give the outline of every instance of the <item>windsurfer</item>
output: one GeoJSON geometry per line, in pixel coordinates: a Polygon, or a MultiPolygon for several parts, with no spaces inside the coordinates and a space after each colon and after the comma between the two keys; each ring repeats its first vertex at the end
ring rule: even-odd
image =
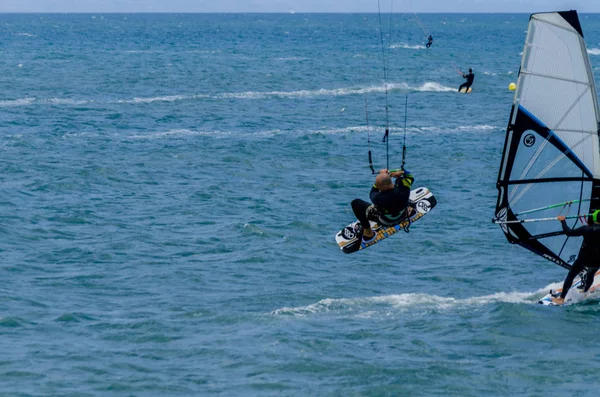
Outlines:
{"type": "Polygon", "coordinates": [[[572,229],[568,227],[565,220],[565,216],[558,216],[557,219],[561,222],[563,230],[568,237],[583,236],[583,243],[576,261],[573,263],[563,284],[562,290],[560,297],[552,298],[554,304],[562,305],[576,275],[587,268],[587,272],[583,291],[587,292],[593,283],[595,274],[600,266],[599,257],[600,259],[600,210],[596,210],[592,215],[588,217],[588,226],[583,226],[576,229],[572,229]]]}
{"type": "Polygon", "coordinates": [[[465,92],[468,92],[469,89],[473,83],[474,77],[474,75],[471,68],[469,68],[469,73],[467,74],[462,73],[463,79],[464,77],[467,81],[459,86],[458,92],[460,92],[463,87],[465,87],[465,92]]]}
{"type": "Polygon", "coordinates": [[[370,197],[372,204],[366,201],[359,199],[353,200],[351,204],[353,211],[363,228],[362,237],[363,242],[370,242],[376,237],[370,226],[369,219],[384,225],[394,225],[400,222],[406,215],[407,209],[409,202],[410,191],[414,178],[409,171],[402,170],[389,172],[387,169],[382,169],[376,177],[375,182],[370,192],[370,197]],[[395,177],[395,183],[391,180],[395,177]]]}

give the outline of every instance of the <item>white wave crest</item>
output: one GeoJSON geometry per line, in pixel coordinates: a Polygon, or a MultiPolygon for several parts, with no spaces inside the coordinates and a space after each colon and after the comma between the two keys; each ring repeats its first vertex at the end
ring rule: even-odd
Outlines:
{"type": "Polygon", "coordinates": [[[29,98],[20,98],[22,99],[0,101],[0,107],[10,107],[27,106],[35,104],[56,105],[78,105],[90,103],[95,101],[89,100],[78,100],[66,98],[47,98],[43,99],[29,98]]]}
{"type": "Polygon", "coordinates": [[[231,135],[231,133],[227,133],[222,131],[197,131],[186,129],[177,129],[175,130],[164,131],[158,132],[152,132],[144,134],[139,134],[128,136],[128,138],[135,139],[161,139],[174,137],[195,136],[199,135],[202,136],[220,136],[231,135]]]}
{"type": "Polygon", "coordinates": [[[390,45],[390,48],[395,49],[399,48],[406,49],[424,49],[427,48],[423,45],[418,45],[420,44],[414,45],[410,45],[406,43],[402,42],[399,43],[390,45]]]}
{"type": "Polygon", "coordinates": [[[4,100],[0,101],[0,107],[9,107],[22,106],[26,106],[30,105],[34,103],[36,99],[34,98],[20,98],[22,99],[10,100],[4,100]]]}
{"type": "Polygon", "coordinates": [[[41,103],[56,105],[80,105],[89,103],[94,101],[82,100],[77,100],[65,98],[50,98],[46,99],[42,99],[38,101],[41,103]]]}
{"type": "Polygon", "coordinates": [[[120,103],[141,103],[164,102],[169,102],[186,99],[188,97],[181,95],[173,95],[171,96],[155,97],[143,98],[139,98],[137,97],[130,100],[120,100],[116,102],[120,103]]]}
{"type": "MultiPolygon", "coordinates": [[[[419,127],[412,126],[406,128],[406,134],[435,134],[440,133],[445,134],[458,133],[462,134],[469,133],[486,133],[496,131],[502,131],[504,127],[489,125],[485,124],[483,125],[471,125],[448,127],[431,126],[419,127]]],[[[384,133],[385,129],[384,127],[361,125],[363,126],[353,126],[334,128],[325,128],[301,132],[300,130],[296,133],[332,135],[345,134],[355,134],[368,132],[375,134],[384,133]]],[[[389,131],[391,135],[404,134],[404,127],[398,126],[390,126],[389,131]]]]}
{"type": "Polygon", "coordinates": [[[450,127],[451,128],[445,127],[432,126],[428,127],[422,127],[419,129],[423,132],[432,132],[436,133],[440,132],[445,133],[454,133],[477,132],[481,132],[492,131],[496,130],[501,129],[501,127],[489,125],[483,124],[485,125],[460,126],[450,127]]]}
{"type": "MultiPolygon", "coordinates": [[[[159,139],[182,138],[190,136],[206,136],[216,138],[226,138],[236,134],[237,139],[241,136],[234,131],[207,130],[203,130],[175,129],[175,130],[152,132],[127,136],[126,139],[146,140],[159,139]]],[[[267,130],[249,134],[246,136],[257,137],[271,137],[282,132],[282,131],[278,129],[267,130]]]]}
{"type": "MultiPolygon", "coordinates": [[[[373,132],[377,133],[378,132],[383,132],[384,128],[362,125],[364,126],[353,126],[336,128],[322,129],[308,131],[308,133],[328,135],[329,134],[335,135],[340,134],[354,133],[373,132]]],[[[390,133],[392,133],[392,129],[390,127],[390,133]]]]}
{"type": "Polygon", "coordinates": [[[172,95],[168,96],[148,97],[143,98],[137,97],[130,99],[118,100],[117,103],[121,103],[138,104],[142,103],[163,102],[171,102],[185,100],[191,100],[199,98],[205,98],[209,96],[203,95],[172,95]]]}
{"type": "Polygon", "coordinates": [[[302,61],[309,60],[309,58],[296,56],[292,56],[290,57],[283,57],[275,58],[275,60],[280,61],[302,61]]]}
{"type": "MultiPolygon", "coordinates": [[[[354,126],[314,129],[315,130],[296,130],[292,131],[286,130],[276,129],[260,131],[246,134],[246,136],[255,138],[260,137],[269,138],[280,134],[301,136],[318,134],[325,135],[364,134],[368,132],[372,134],[381,134],[385,131],[384,127],[360,125],[354,126]]],[[[173,129],[175,130],[141,133],[127,136],[128,139],[159,139],[182,138],[188,136],[205,136],[215,138],[222,138],[229,137],[233,135],[240,136],[236,131],[173,129]]],[[[483,133],[501,130],[502,127],[487,125],[475,125],[471,126],[458,126],[450,128],[433,126],[425,127],[409,127],[405,130],[407,134],[439,134],[458,133],[462,134],[469,133],[483,133]]],[[[397,135],[404,134],[404,127],[392,127],[388,128],[391,135],[397,135]]]]}
{"type": "Polygon", "coordinates": [[[75,138],[92,137],[98,137],[98,133],[92,132],[78,132],[76,133],[67,133],[63,135],[63,139],[75,138]]]}
{"type": "Polygon", "coordinates": [[[588,49],[587,50],[588,54],[595,55],[600,55],[600,49],[596,48],[590,48],[588,49]]]}
{"type": "Polygon", "coordinates": [[[143,54],[148,53],[158,53],[161,51],[155,50],[125,50],[124,53],[136,54],[141,53],[143,54]]]}
{"type": "Polygon", "coordinates": [[[439,83],[435,82],[426,82],[420,86],[416,87],[410,87],[408,88],[415,91],[428,92],[452,92],[456,91],[456,88],[455,88],[444,86],[439,83]]]}
{"type": "MultiPolygon", "coordinates": [[[[181,94],[147,97],[135,97],[131,99],[118,99],[110,102],[114,103],[135,104],[141,104],[157,102],[170,102],[211,98],[212,99],[244,99],[251,100],[273,98],[300,98],[330,96],[336,97],[340,96],[361,95],[372,93],[383,93],[389,91],[438,92],[454,92],[455,88],[445,86],[437,82],[426,82],[420,85],[415,86],[411,86],[404,82],[398,83],[388,83],[387,87],[384,85],[361,87],[351,87],[328,89],[323,88],[312,90],[282,91],[253,91],[210,94],[181,94]]],[[[49,98],[36,100],[36,98],[23,98],[21,99],[0,101],[0,107],[15,106],[23,106],[35,104],[74,105],[96,102],[97,101],[89,99],[49,98]]]]}
{"type": "MultiPolygon", "coordinates": [[[[380,86],[374,86],[358,88],[319,89],[315,90],[281,91],[259,92],[255,91],[251,91],[236,93],[226,93],[214,95],[214,98],[227,99],[233,98],[236,99],[262,99],[271,97],[288,98],[314,97],[319,96],[344,96],[378,92],[385,92],[386,88],[383,84],[380,86]]],[[[406,89],[409,87],[404,83],[396,84],[391,82],[387,87],[388,90],[401,89],[406,89]]]]}
{"type": "MultiPolygon", "coordinates": [[[[350,88],[325,89],[309,90],[287,91],[273,91],[267,92],[251,91],[236,93],[226,93],[214,95],[213,98],[230,99],[230,98],[239,99],[262,99],[271,97],[288,98],[314,97],[319,96],[337,96],[360,95],[371,93],[382,93],[386,91],[386,85],[350,88]]],[[[401,90],[425,92],[449,92],[456,91],[456,88],[444,86],[437,82],[426,82],[418,86],[410,86],[404,82],[398,83],[387,83],[387,91],[397,90],[401,90]]]]}
{"type": "Polygon", "coordinates": [[[457,308],[480,306],[498,302],[524,304],[536,304],[540,291],[532,293],[528,292],[523,293],[517,292],[501,292],[489,295],[459,299],[419,293],[409,293],[376,297],[335,299],[329,298],[321,300],[316,303],[300,307],[286,307],[274,310],[269,314],[276,315],[289,315],[302,317],[314,314],[327,313],[337,313],[357,315],[371,315],[384,305],[382,309],[388,312],[390,308],[400,310],[413,310],[426,309],[449,310],[457,308]]]}

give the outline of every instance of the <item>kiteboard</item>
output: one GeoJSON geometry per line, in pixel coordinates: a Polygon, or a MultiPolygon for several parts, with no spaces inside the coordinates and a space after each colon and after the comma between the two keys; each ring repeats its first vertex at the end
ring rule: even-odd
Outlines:
{"type": "Polygon", "coordinates": [[[335,237],[338,245],[343,252],[349,254],[369,247],[396,233],[405,229],[428,213],[437,203],[437,201],[431,192],[426,187],[421,187],[411,191],[409,201],[409,218],[404,220],[398,224],[391,226],[380,225],[376,222],[370,221],[371,227],[376,235],[375,239],[367,243],[362,242],[362,227],[360,222],[356,221],[348,225],[338,232],[335,237]]]}
{"type": "Polygon", "coordinates": [[[469,89],[465,91],[465,87],[464,87],[460,89],[459,93],[470,93],[472,92],[472,88],[471,87],[467,88],[469,89]]]}
{"type": "MultiPolygon", "coordinates": [[[[583,301],[596,299],[595,300],[600,299],[600,270],[595,273],[593,284],[587,292],[583,292],[582,280],[578,275],[575,279],[572,286],[566,296],[564,304],[562,306],[572,305],[583,301]]],[[[561,306],[551,301],[553,297],[559,297],[562,291],[562,288],[552,290],[537,302],[540,304],[550,306],[561,306]]]]}

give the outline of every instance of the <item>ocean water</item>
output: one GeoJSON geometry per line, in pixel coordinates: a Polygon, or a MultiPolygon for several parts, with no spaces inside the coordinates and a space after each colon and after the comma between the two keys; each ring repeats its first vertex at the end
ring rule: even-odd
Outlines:
{"type": "MultiPolygon", "coordinates": [[[[382,15],[382,36],[377,14],[1,14],[0,19],[0,204],[0,396],[596,396],[600,377],[600,308],[597,301],[565,308],[541,307],[535,301],[564,279],[566,271],[506,241],[499,227],[492,224],[497,193],[495,185],[512,97],[506,86],[516,80],[529,16],[524,14],[472,14],[382,15]],[[416,177],[415,186],[427,186],[438,198],[438,206],[410,229],[361,252],[344,256],[334,241],[335,232],[354,219],[349,204],[354,197],[366,199],[373,180],[366,157],[370,140],[375,168],[400,166],[404,135],[407,146],[406,166],[416,177]],[[476,75],[471,95],[455,93],[469,66],[476,75]],[[391,128],[388,158],[381,139],[387,122],[391,128]],[[434,36],[432,49],[423,48],[427,34],[434,36]]],[[[600,15],[580,15],[595,75],[600,71],[600,15]]]]}

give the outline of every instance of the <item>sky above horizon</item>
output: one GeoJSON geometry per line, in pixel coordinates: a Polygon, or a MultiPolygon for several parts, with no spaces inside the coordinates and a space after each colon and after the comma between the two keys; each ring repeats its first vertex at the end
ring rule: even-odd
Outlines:
{"type": "MultiPolygon", "coordinates": [[[[378,12],[378,0],[181,0],[0,0],[0,12],[92,12],[96,13],[127,12],[282,12],[343,12],[347,13],[360,12],[378,12]]],[[[600,0],[436,0],[379,0],[381,12],[399,12],[422,13],[426,12],[441,13],[492,13],[496,12],[523,13],[576,9],[580,13],[600,13],[600,0]]]]}

